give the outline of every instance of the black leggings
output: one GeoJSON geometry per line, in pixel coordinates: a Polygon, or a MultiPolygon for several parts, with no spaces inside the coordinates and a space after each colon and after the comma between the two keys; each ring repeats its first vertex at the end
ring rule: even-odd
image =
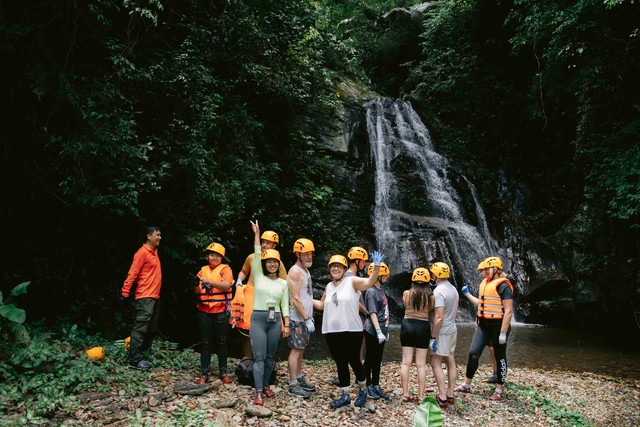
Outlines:
{"type": "Polygon", "coordinates": [[[365,332],[364,334],[366,346],[366,351],[364,369],[367,380],[367,385],[379,385],[381,365],[383,353],[386,341],[380,344],[377,337],[365,332]]]}
{"type": "MultiPolygon", "coordinates": [[[[499,344],[499,338],[501,327],[501,323],[491,324],[487,324],[482,322],[476,328],[469,350],[469,355],[466,372],[466,377],[472,379],[478,368],[479,359],[484,349],[487,345],[493,347],[497,365],[497,384],[503,385],[505,381],[507,373],[507,369],[506,344],[499,344]]],[[[508,337],[510,329],[506,332],[508,337]]]]}
{"type": "Polygon", "coordinates": [[[203,375],[208,375],[211,369],[210,365],[211,359],[211,342],[215,344],[218,359],[219,371],[221,375],[227,373],[227,340],[229,325],[229,312],[218,313],[214,314],[208,313],[198,310],[198,319],[200,327],[201,337],[201,367],[203,375]]]}
{"type": "Polygon", "coordinates": [[[340,383],[340,387],[349,387],[350,383],[349,364],[355,374],[357,382],[364,382],[366,378],[363,366],[360,359],[360,349],[363,337],[363,332],[340,332],[336,333],[327,333],[325,336],[330,352],[336,364],[340,383]]]}

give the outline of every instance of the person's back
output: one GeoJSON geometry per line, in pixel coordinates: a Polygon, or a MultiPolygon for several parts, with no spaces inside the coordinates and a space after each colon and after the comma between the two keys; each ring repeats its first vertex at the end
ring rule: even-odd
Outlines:
{"type": "Polygon", "coordinates": [[[447,280],[438,283],[434,291],[435,303],[435,307],[444,307],[444,315],[440,333],[445,334],[449,334],[456,330],[456,325],[455,321],[457,314],[459,299],[458,290],[447,280]]]}

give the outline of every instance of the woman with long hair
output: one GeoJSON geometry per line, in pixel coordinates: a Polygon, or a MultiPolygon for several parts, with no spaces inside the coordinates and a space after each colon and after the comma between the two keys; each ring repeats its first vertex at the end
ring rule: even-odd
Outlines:
{"type": "Polygon", "coordinates": [[[402,350],[401,378],[403,393],[403,403],[412,400],[409,390],[409,372],[415,352],[415,359],[418,375],[418,402],[421,402],[424,397],[426,385],[426,360],[431,331],[429,320],[429,312],[434,308],[434,299],[433,294],[429,286],[430,274],[428,270],[420,267],[415,269],[412,274],[412,284],[410,289],[404,291],[402,299],[405,310],[405,314],[401,323],[400,338],[402,350]]]}

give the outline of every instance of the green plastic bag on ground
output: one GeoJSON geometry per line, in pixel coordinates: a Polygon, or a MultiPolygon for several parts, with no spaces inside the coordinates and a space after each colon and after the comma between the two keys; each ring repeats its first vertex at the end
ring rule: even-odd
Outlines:
{"type": "Polygon", "coordinates": [[[443,427],[443,419],[440,407],[434,397],[425,397],[419,405],[414,416],[414,427],[443,427]]]}

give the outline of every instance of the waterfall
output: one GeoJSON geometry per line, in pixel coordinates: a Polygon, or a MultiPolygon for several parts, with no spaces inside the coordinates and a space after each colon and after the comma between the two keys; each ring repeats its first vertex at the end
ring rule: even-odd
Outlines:
{"type": "Polygon", "coordinates": [[[385,260],[394,274],[409,273],[416,267],[429,267],[433,261],[443,261],[450,265],[453,273],[451,282],[460,289],[466,282],[475,290],[480,280],[477,270],[478,263],[491,255],[499,255],[497,243],[491,238],[484,213],[473,185],[463,177],[468,193],[464,195],[475,204],[475,213],[465,213],[461,196],[452,184],[449,174],[452,169],[447,159],[435,151],[429,132],[409,103],[400,100],[376,99],[365,104],[368,135],[375,178],[375,204],[373,219],[378,249],[386,255],[385,260]]]}

